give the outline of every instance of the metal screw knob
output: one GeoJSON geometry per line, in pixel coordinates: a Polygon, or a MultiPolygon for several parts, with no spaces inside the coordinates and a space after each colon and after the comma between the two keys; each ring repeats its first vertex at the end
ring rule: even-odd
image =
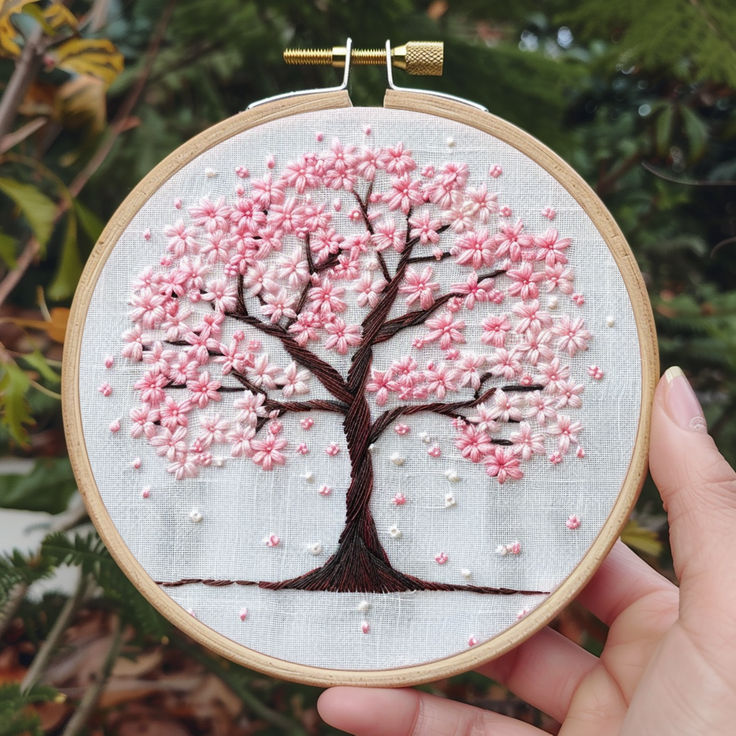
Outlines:
{"type": "MultiPolygon", "coordinates": [[[[411,75],[441,76],[443,72],[443,63],[444,49],[443,42],[425,41],[411,41],[391,49],[392,65],[405,70],[411,75]]],[[[283,51],[283,58],[286,63],[292,65],[329,65],[335,67],[344,67],[347,50],[345,46],[336,46],[331,49],[300,49],[290,48],[283,51]]],[[[351,63],[357,65],[383,65],[386,61],[386,49],[352,49],[350,59],[351,63]]]]}

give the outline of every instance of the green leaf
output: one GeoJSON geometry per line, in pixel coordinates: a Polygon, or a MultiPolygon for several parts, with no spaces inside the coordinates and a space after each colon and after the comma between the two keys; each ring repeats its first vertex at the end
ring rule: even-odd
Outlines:
{"type": "Polygon", "coordinates": [[[68,458],[42,459],[38,460],[30,472],[23,475],[17,474],[0,476],[0,507],[20,510],[39,511],[56,514],[65,510],[71,497],[75,494],[77,487],[68,458]]]}
{"type": "Polygon", "coordinates": [[[48,298],[59,301],[71,298],[81,275],[83,264],[80,256],[77,237],[77,228],[76,217],[71,212],[67,219],[66,233],[61,248],[61,254],[57,270],[47,291],[48,298]]]}
{"type": "Polygon", "coordinates": [[[11,179],[5,178],[0,178],[0,190],[14,201],[31,228],[40,245],[44,249],[52,233],[53,229],[56,206],[53,201],[34,186],[11,179]]]}
{"type": "Polygon", "coordinates": [[[31,353],[24,354],[21,358],[32,367],[36,369],[40,375],[48,381],[54,383],[58,383],[60,380],[60,376],[49,364],[45,356],[44,356],[38,349],[31,353]]]}
{"type": "Polygon", "coordinates": [[[28,708],[31,704],[54,701],[59,693],[53,687],[42,685],[35,685],[26,691],[22,691],[19,683],[8,683],[0,685],[0,736],[34,736],[43,734],[40,716],[28,708]]]}
{"type": "Polygon", "coordinates": [[[15,267],[16,263],[16,239],[6,234],[0,233],[0,257],[7,267],[11,269],[15,267]]]}
{"type": "Polygon", "coordinates": [[[48,577],[55,571],[55,566],[50,560],[45,560],[42,556],[25,554],[15,548],[11,553],[0,556],[0,606],[4,605],[16,585],[21,584],[29,586],[38,580],[48,577]]]}
{"type": "Polygon", "coordinates": [[[663,155],[667,153],[669,149],[671,138],[674,106],[670,105],[665,105],[656,120],[656,144],[657,152],[663,155]]]}
{"type": "Polygon", "coordinates": [[[704,121],[690,108],[682,106],[681,111],[685,133],[688,139],[690,150],[690,159],[694,160],[700,157],[704,153],[708,140],[709,132],[708,127],[704,121]]]}
{"type": "Polygon", "coordinates": [[[0,363],[0,420],[8,429],[12,437],[21,445],[27,445],[28,437],[26,426],[34,425],[34,421],[30,414],[30,408],[26,397],[30,386],[29,376],[14,362],[0,363]]]}
{"type": "Polygon", "coordinates": [[[91,210],[78,199],[74,199],[73,202],[79,225],[89,238],[92,243],[95,243],[99,237],[104,227],[103,221],[91,210]]]}

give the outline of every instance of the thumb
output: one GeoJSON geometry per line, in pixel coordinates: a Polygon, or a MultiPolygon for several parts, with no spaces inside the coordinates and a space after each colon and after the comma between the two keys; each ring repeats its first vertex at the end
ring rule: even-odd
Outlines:
{"type": "Polygon", "coordinates": [[[720,453],[709,435],[700,403],[681,369],[673,366],[667,370],[657,386],[653,408],[650,451],[650,470],[662,497],[670,525],[670,537],[676,573],[681,584],[681,616],[692,606],[697,614],[705,604],[736,615],[736,596],[725,581],[733,580],[736,556],[736,474],[720,453]]]}

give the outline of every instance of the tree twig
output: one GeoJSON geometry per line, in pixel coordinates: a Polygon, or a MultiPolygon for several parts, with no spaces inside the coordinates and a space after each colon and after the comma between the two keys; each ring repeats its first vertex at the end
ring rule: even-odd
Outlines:
{"type": "MultiPolygon", "coordinates": [[[[243,702],[246,708],[250,710],[253,714],[274,726],[282,733],[294,736],[307,736],[306,732],[302,726],[295,721],[279,712],[270,708],[256,695],[244,686],[242,678],[238,677],[238,669],[229,665],[223,665],[220,660],[207,655],[200,647],[191,645],[183,636],[176,635],[177,646],[189,656],[204,666],[222,680],[243,702]]],[[[69,736],[66,732],[63,736],[69,736]]]]}
{"type": "MultiPolygon", "coordinates": [[[[117,138],[123,131],[127,120],[138,101],[146,84],[177,0],[170,0],[161,17],[147,49],[144,63],[134,85],[121,105],[115,118],[110,124],[97,149],[84,167],[74,178],[68,188],[71,197],[60,202],[56,210],[53,221],[54,226],[68,210],[70,199],[77,197],[93,175],[108,156],[117,138]]],[[[22,278],[40,250],[40,245],[35,237],[31,237],[18,258],[15,268],[8,272],[0,283],[0,307],[22,278]]],[[[2,128],[2,117],[0,117],[0,140],[5,132],[2,128]]],[[[1,108],[9,92],[7,88],[0,104],[1,108]]],[[[32,42],[28,40],[26,47],[32,42]]]]}
{"type": "Polygon", "coordinates": [[[31,33],[25,43],[20,57],[16,63],[14,70],[0,99],[0,141],[8,134],[16,117],[18,109],[26,92],[37,72],[40,66],[42,55],[42,47],[43,29],[38,25],[31,33]]]}
{"type": "Polygon", "coordinates": [[[71,719],[67,723],[61,736],[77,736],[84,728],[106,686],[113,668],[118,658],[123,641],[123,628],[120,618],[116,617],[113,629],[112,643],[108,651],[99,673],[93,685],[87,689],[71,719]]]}
{"type": "Polygon", "coordinates": [[[84,598],[88,588],[88,576],[80,571],[78,583],[74,594],[68,598],[57,617],[47,637],[39,649],[21,684],[21,691],[28,691],[40,680],[63,635],[79,605],[84,598]]]}

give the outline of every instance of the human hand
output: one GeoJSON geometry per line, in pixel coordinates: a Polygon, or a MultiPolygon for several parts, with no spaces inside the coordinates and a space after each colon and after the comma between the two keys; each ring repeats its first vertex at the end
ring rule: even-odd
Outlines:
{"type": "MultiPolygon", "coordinates": [[[[610,627],[607,642],[599,659],[548,627],[509,653],[483,667],[480,671],[506,686],[517,695],[562,723],[560,736],[692,736],[736,733],[736,476],[707,433],[704,417],[694,392],[678,367],[667,370],[655,393],[651,433],[650,468],[667,510],[675,571],[680,582],[679,590],[618,541],[578,600],[610,627]]],[[[413,690],[366,689],[338,687],[323,692],[318,704],[320,715],[330,724],[358,736],[450,736],[489,734],[495,736],[541,736],[542,730],[498,714],[413,690]]]]}

